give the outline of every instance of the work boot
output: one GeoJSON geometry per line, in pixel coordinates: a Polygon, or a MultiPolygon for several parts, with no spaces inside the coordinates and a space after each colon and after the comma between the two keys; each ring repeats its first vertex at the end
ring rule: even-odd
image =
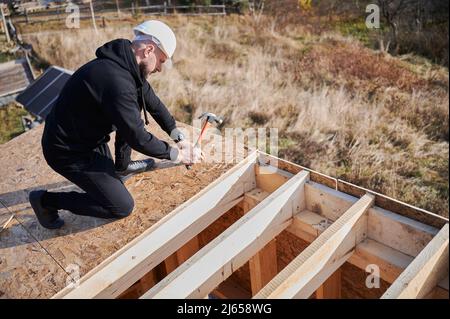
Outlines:
{"type": "Polygon", "coordinates": [[[31,191],[29,195],[29,201],[40,224],[44,227],[48,229],[56,229],[60,228],[64,225],[64,221],[59,217],[57,210],[54,210],[46,208],[42,205],[42,197],[46,190],[38,190],[36,191],[31,191]]]}
{"type": "Polygon", "coordinates": [[[116,170],[116,173],[122,182],[124,182],[133,175],[147,171],[152,169],[155,163],[155,161],[151,158],[149,158],[144,160],[132,161],[130,162],[125,170],[116,170]]]}

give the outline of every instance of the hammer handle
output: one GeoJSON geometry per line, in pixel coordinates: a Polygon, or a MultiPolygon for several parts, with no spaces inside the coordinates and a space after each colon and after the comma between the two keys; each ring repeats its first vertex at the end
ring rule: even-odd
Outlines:
{"type": "MultiPolygon", "coordinates": [[[[204,133],[205,133],[209,123],[208,121],[205,121],[205,124],[204,124],[199,136],[194,146],[194,149],[196,146],[197,148],[200,143],[203,137],[204,133]]],[[[186,169],[190,170],[192,167],[192,165],[185,165],[186,167],[186,169]]]]}

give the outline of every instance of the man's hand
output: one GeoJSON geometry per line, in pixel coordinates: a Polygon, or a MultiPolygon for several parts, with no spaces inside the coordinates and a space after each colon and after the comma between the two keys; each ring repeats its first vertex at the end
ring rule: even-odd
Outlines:
{"type": "Polygon", "coordinates": [[[200,162],[204,157],[199,147],[196,147],[187,141],[181,141],[177,144],[178,148],[172,148],[171,155],[171,160],[177,163],[182,163],[186,165],[191,165],[200,162]]]}
{"type": "Polygon", "coordinates": [[[177,143],[178,148],[180,149],[184,149],[190,147],[194,146],[193,145],[190,141],[186,140],[182,140],[177,143]]]}

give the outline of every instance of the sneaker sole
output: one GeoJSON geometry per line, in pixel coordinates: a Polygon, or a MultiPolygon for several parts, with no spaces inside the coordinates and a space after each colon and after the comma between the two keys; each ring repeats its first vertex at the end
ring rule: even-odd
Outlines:
{"type": "Polygon", "coordinates": [[[49,229],[56,229],[61,228],[64,224],[64,220],[58,217],[54,222],[50,223],[44,222],[46,221],[41,220],[42,216],[41,212],[43,208],[42,207],[39,203],[41,197],[39,193],[37,192],[31,192],[29,195],[29,201],[39,222],[42,227],[49,229]]]}

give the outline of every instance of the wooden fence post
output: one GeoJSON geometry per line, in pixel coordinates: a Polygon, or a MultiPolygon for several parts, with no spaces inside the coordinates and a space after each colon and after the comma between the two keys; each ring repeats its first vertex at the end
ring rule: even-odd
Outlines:
{"type": "Polygon", "coordinates": [[[2,20],[6,37],[7,42],[9,43],[11,41],[7,25],[3,8],[3,4],[0,4],[0,9],[2,17],[2,20]]]}
{"type": "Polygon", "coordinates": [[[118,16],[120,16],[120,11],[119,2],[120,1],[116,0],[116,4],[117,12],[118,16]]]}
{"type": "Polygon", "coordinates": [[[90,9],[92,18],[92,22],[94,27],[95,32],[98,33],[98,32],[95,19],[95,15],[93,5],[93,0],[90,0],[90,9]]]}

